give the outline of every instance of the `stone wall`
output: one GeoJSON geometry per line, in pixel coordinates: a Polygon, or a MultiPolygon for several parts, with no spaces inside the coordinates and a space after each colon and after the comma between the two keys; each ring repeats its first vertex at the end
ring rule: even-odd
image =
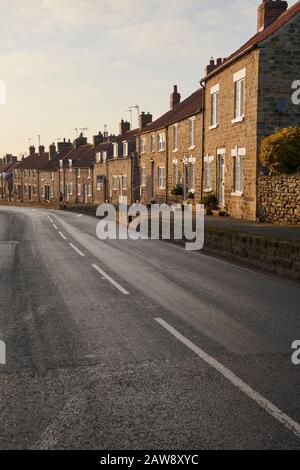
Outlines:
{"type": "Polygon", "coordinates": [[[260,176],[258,180],[258,207],[259,217],[262,222],[277,223],[296,225],[300,225],[300,174],[294,175],[266,176],[260,176]]]}

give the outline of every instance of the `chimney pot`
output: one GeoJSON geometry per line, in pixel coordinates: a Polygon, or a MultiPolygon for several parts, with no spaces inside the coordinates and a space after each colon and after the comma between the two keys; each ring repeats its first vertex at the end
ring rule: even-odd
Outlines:
{"type": "Polygon", "coordinates": [[[180,103],[181,99],[181,95],[178,93],[178,89],[177,85],[174,85],[173,92],[170,97],[170,109],[173,109],[176,105],[180,103]]]}

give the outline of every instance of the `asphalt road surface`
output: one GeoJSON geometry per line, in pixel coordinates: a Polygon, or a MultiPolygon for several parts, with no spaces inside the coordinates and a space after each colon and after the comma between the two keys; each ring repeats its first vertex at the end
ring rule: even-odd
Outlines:
{"type": "Polygon", "coordinates": [[[99,241],[96,236],[97,219],[73,213],[8,207],[0,209],[0,339],[6,343],[6,365],[0,365],[0,449],[300,449],[300,367],[292,364],[292,343],[300,338],[300,288],[295,284],[248,270],[199,253],[188,252],[178,245],[162,241],[99,241]]]}

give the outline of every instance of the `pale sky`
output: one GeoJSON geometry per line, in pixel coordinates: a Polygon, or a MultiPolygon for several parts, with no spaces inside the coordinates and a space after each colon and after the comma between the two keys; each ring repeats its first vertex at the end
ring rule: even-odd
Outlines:
{"type": "Polygon", "coordinates": [[[198,87],[205,67],[211,57],[225,57],[238,48],[256,32],[256,17],[259,0],[0,0],[0,80],[6,81],[7,93],[7,103],[0,106],[0,156],[8,152],[18,155],[27,151],[29,137],[36,146],[40,133],[43,144],[47,147],[51,142],[64,137],[74,139],[75,133],[74,128],[87,127],[89,139],[107,124],[109,132],[117,132],[120,118],[129,119],[128,107],[137,104],[145,111],[150,111],[155,118],[168,110],[172,85],[177,83],[183,99],[198,87]]]}

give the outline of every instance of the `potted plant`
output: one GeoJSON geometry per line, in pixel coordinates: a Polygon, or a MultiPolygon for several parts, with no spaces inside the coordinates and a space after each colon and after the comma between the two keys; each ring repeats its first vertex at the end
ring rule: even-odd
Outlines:
{"type": "Polygon", "coordinates": [[[212,193],[208,193],[204,196],[203,197],[201,201],[201,204],[203,204],[207,215],[211,215],[213,210],[216,209],[217,205],[217,199],[214,193],[210,192],[212,193]]]}

